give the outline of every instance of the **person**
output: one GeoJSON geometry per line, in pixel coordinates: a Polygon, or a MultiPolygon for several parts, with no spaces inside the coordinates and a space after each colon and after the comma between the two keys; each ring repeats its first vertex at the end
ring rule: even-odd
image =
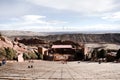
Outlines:
{"type": "Polygon", "coordinates": [[[81,61],[78,61],[78,65],[80,62],[81,61]]]}
{"type": "Polygon", "coordinates": [[[0,63],[0,66],[2,66],[2,63],[0,63]]]}
{"type": "Polygon", "coordinates": [[[6,64],[6,59],[3,59],[2,61],[2,65],[6,64]]]}
{"type": "Polygon", "coordinates": [[[99,64],[101,64],[101,60],[99,58],[99,64]]]}

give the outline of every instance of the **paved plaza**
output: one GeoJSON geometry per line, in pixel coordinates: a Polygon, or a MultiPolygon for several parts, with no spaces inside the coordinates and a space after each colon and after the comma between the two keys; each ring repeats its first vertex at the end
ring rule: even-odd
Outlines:
{"type": "Polygon", "coordinates": [[[103,63],[99,64],[96,62],[79,62],[81,63],[75,62],[69,62],[66,64],[62,64],[61,62],[45,61],[38,61],[30,62],[26,61],[26,62],[19,63],[17,62],[7,63],[6,65],[0,66],[0,80],[120,80],[120,63],[103,63]]]}

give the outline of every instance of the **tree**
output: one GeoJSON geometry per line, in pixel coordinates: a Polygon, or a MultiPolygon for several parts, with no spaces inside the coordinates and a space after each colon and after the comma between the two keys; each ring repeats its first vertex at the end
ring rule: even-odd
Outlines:
{"type": "Polygon", "coordinates": [[[27,52],[29,53],[23,53],[23,57],[25,60],[28,59],[38,59],[38,55],[37,57],[36,53],[32,52],[27,52]]]}
{"type": "Polygon", "coordinates": [[[103,49],[102,48],[99,52],[99,58],[105,58],[106,54],[106,51],[103,49]]]}
{"type": "Polygon", "coordinates": [[[23,57],[26,61],[26,59],[30,59],[30,57],[27,53],[23,53],[23,57]]]}
{"type": "Polygon", "coordinates": [[[116,59],[119,59],[120,57],[120,48],[117,52],[116,57],[116,59]]]}
{"type": "Polygon", "coordinates": [[[102,49],[98,52],[97,56],[99,60],[101,58],[103,62],[104,58],[106,58],[106,51],[103,49],[102,49]]]}
{"type": "Polygon", "coordinates": [[[83,60],[84,58],[84,53],[82,49],[77,49],[79,50],[76,50],[75,54],[74,57],[75,55],[75,60],[83,60]]]}
{"type": "Polygon", "coordinates": [[[91,55],[92,60],[95,61],[93,60],[97,59],[98,50],[96,49],[94,49],[91,55]]]}
{"type": "Polygon", "coordinates": [[[1,48],[0,51],[0,59],[7,57],[6,56],[6,52],[4,48],[1,48]]]}
{"type": "Polygon", "coordinates": [[[38,55],[37,57],[36,53],[30,52],[28,54],[31,60],[32,59],[38,59],[38,55]]]}
{"type": "Polygon", "coordinates": [[[16,57],[16,51],[11,48],[7,47],[9,48],[5,48],[6,56],[7,59],[12,60],[16,57]]]}
{"type": "Polygon", "coordinates": [[[37,56],[37,59],[43,59],[43,55],[42,54],[37,52],[38,51],[34,51],[37,56]]]}
{"type": "Polygon", "coordinates": [[[2,36],[2,33],[0,31],[0,36],[2,36]]]}

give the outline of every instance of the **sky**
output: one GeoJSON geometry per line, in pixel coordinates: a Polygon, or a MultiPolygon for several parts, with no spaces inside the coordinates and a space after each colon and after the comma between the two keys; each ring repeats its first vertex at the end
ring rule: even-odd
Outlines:
{"type": "Polygon", "coordinates": [[[118,0],[0,0],[0,30],[15,30],[26,31],[45,32],[76,32],[74,31],[79,32],[120,32],[120,1],[118,0]]]}

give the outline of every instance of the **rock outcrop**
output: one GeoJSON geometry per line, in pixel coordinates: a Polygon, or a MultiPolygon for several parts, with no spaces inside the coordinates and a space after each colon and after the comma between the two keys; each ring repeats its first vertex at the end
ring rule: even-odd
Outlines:
{"type": "Polygon", "coordinates": [[[23,44],[16,41],[12,41],[6,37],[4,36],[0,36],[0,48],[8,48],[8,47],[13,49],[18,53],[23,53],[27,52],[27,46],[26,46],[23,44]]]}
{"type": "Polygon", "coordinates": [[[9,47],[12,48],[13,46],[13,42],[12,44],[11,40],[6,37],[2,36],[0,36],[0,48],[6,47],[5,48],[9,47]]]}

